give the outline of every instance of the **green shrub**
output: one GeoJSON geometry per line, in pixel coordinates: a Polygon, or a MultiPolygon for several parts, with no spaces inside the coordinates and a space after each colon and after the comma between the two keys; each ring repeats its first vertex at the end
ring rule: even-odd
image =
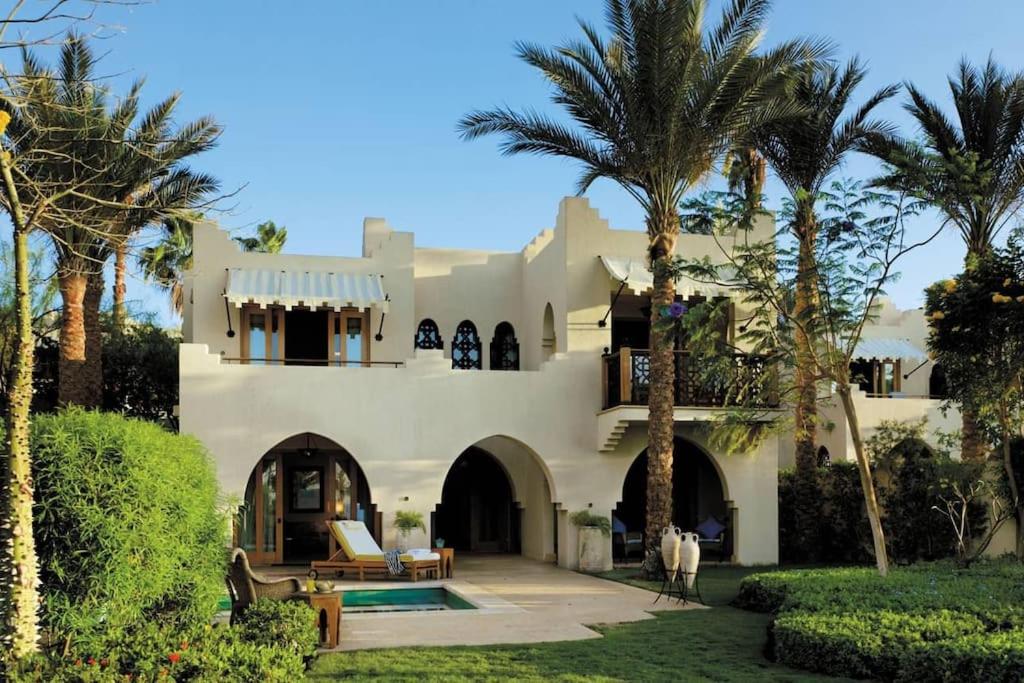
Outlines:
{"type": "Polygon", "coordinates": [[[608,517],[593,513],[589,510],[580,510],[570,514],[569,517],[571,523],[579,528],[588,527],[599,529],[604,536],[611,536],[611,523],[608,517]]]}
{"type": "Polygon", "coordinates": [[[304,602],[293,601],[289,602],[269,600],[263,600],[247,608],[238,620],[243,632],[243,639],[258,645],[269,646],[284,646],[304,659],[309,659],[315,655],[319,642],[319,633],[311,608],[304,602]]]}
{"type": "Polygon", "coordinates": [[[247,610],[234,627],[208,625],[180,631],[152,622],[141,625],[106,651],[69,657],[39,657],[24,663],[11,678],[16,683],[32,681],[78,682],[134,680],[142,682],[164,680],[183,682],[200,681],[237,682],[248,681],[297,681],[303,679],[306,665],[315,652],[318,635],[313,612],[307,604],[263,601],[247,610]]]}
{"type": "Polygon", "coordinates": [[[967,570],[957,570],[951,561],[895,569],[884,579],[870,568],[849,568],[784,571],[753,575],[743,580],[736,605],[775,614],[769,629],[770,650],[778,660],[792,666],[834,675],[908,681],[1014,681],[1024,679],[1024,567],[1014,562],[982,562],[967,570]]]}
{"type": "Polygon", "coordinates": [[[223,586],[226,559],[223,547],[227,523],[219,510],[218,489],[213,467],[203,446],[194,439],[170,433],[156,425],[115,415],[75,410],[35,418],[32,435],[33,469],[36,486],[36,540],[44,592],[42,624],[51,639],[83,656],[109,649],[149,622],[157,621],[168,628],[182,630],[212,620],[223,586]]]}
{"type": "MultiPolygon", "coordinates": [[[[780,560],[792,563],[814,561],[833,563],[859,563],[870,561],[871,535],[856,465],[849,463],[833,463],[830,467],[819,469],[816,481],[820,503],[818,514],[819,528],[803,535],[812,538],[815,552],[813,557],[808,551],[808,544],[797,531],[797,507],[799,500],[807,495],[799,492],[795,470],[782,470],[779,474],[779,532],[780,560]]],[[[808,482],[803,482],[804,490],[809,486],[808,482]]]]}

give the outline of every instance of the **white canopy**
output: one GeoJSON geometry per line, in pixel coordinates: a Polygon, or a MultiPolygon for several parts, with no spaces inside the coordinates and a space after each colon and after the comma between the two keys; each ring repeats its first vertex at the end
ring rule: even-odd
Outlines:
{"type": "Polygon", "coordinates": [[[298,305],[314,308],[325,307],[337,310],[346,307],[364,308],[372,305],[387,313],[388,304],[381,275],[348,273],[275,270],[264,269],[233,268],[228,270],[227,283],[225,294],[226,299],[238,307],[248,302],[262,306],[281,305],[288,309],[298,305]]]}
{"type": "Polygon", "coordinates": [[[873,338],[871,339],[861,339],[856,346],[853,357],[869,359],[873,358],[882,359],[906,359],[918,362],[922,362],[928,358],[926,353],[912,344],[909,340],[902,338],[873,338]]]}
{"type": "MultiPolygon", "coordinates": [[[[618,282],[625,282],[627,287],[637,295],[642,295],[653,287],[653,273],[648,269],[645,261],[625,257],[603,256],[599,257],[610,276],[618,282]]],[[[728,296],[728,292],[724,288],[717,285],[699,282],[682,276],[676,284],[676,292],[685,296],[691,296],[697,294],[710,297],[719,296],[728,296]]]]}

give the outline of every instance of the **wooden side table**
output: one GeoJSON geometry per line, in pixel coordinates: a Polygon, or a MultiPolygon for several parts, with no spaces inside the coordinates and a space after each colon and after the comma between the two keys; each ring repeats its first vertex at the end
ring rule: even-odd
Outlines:
{"type": "Polygon", "coordinates": [[[454,548],[449,547],[435,548],[431,550],[440,555],[440,574],[438,578],[453,578],[454,566],[454,548]]]}
{"type": "Polygon", "coordinates": [[[337,647],[339,640],[343,600],[343,592],[319,593],[298,592],[294,594],[294,598],[304,600],[314,609],[316,622],[320,636],[320,646],[330,649],[337,647]]]}

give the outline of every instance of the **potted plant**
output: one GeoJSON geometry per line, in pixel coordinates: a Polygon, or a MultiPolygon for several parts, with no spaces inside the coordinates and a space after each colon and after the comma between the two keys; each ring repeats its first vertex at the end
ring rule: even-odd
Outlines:
{"type": "Polygon", "coordinates": [[[595,514],[588,510],[581,510],[571,514],[569,518],[572,524],[578,528],[578,545],[579,571],[593,573],[610,570],[607,538],[611,536],[611,523],[608,517],[595,514]]]}
{"type": "Polygon", "coordinates": [[[400,550],[407,550],[408,541],[408,537],[414,530],[419,529],[425,533],[426,529],[422,513],[411,511],[402,511],[400,510],[395,512],[394,526],[398,531],[400,539],[400,550]]]}

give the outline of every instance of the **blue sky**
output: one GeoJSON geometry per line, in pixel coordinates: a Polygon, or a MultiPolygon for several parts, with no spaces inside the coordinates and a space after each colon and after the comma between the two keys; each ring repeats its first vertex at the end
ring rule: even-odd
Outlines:
{"type": "MultiPolygon", "coordinates": [[[[577,36],[576,15],[600,24],[603,14],[600,0],[521,0],[506,2],[476,0],[291,2],[246,0],[165,0],[132,8],[107,8],[103,20],[121,27],[96,47],[104,53],[101,69],[119,83],[145,75],[150,102],[174,90],[182,90],[181,118],[211,113],[226,127],[219,148],[203,156],[196,166],[221,178],[226,189],[243,188],[220,220],[225,227],[243,230],[268,217],[289,228],[288,252],[347,255],[359,254],[363,216],[384,216],[398,229],[415,231],[418,245],[517,250],[554,221],[559,198],[573,192],[577,169],[571,162],[539,157],[503,158],[497,152],[497,138],[463,143],[454,132],[457,119],[472,109],[501,104],[550,110],[547,86],[530,68],[513,58],[513,43],[519,39],[550,45],[577,36]]],[[[1008,69],[1024,69],[1024,4],[1018,0],[990,0],[968,3],[955,0],[777,0],[766,38],[767,45],[799,35],[827,36],[837,42],[842,59],[858,54],[871,68],[861,96],[891,82],[911,81],[940,101],[948,103],[946,78],[962,56],[981,62],[991,53],[1008,69]]],[[[924,286],[958,270],[964,248],[952,231],[902,263],[903,280],[890,289],[899,305],[917,306],[924,286]]],[[[631,198],[611,184],[599,183],[587,196],[615,228],[642,229],[642,213],[631,198]]],[[[166,315],[164,300],[133,279],[128,296],[166,315]]],[[[908,133],[915,132],[899,97],[878,110],[908,133]]],[[[845,172],[851,177],[869,177],[877,167],[870,160],[852,157],[845,172]]],[[[930,217],[918,223],[921,231],[937,223],[930,217]]],[[[768,190],[777,199],[781,190],[773,183],[768,190]]]]}

